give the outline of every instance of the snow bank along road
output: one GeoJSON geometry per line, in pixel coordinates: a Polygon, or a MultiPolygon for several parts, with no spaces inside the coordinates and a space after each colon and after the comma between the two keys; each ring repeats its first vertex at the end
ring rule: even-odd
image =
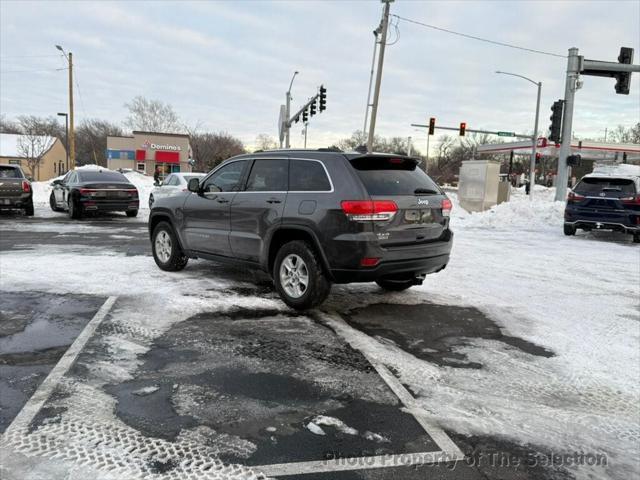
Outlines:
{"type": "Polygon", "coordinates": [[[291,312],[277,299],[264,276],[195,260],[181,273],[160,272],[149,255],[145,225],[116,216],[70,223],[62,216],[44,218],[0,217],[0,285],[1,291],[0,370],[6,383],[0,390],[15,393],[7,402],[2,397],[2,478],[296,478],[307,479],[452,478],[632,478],[638,475],[640,326],[639,312],[640,250],[619,235],[562,237],[561,206],[543,198],[553,192],[541,192],[533,208],[522,198],[480,215],[455,215],[456,238],[452,261],[445,271],[429,277],[423,286],[401,294],[387,294],[370,285],[337,286],[322,310],[303,315],[291,312]]]}

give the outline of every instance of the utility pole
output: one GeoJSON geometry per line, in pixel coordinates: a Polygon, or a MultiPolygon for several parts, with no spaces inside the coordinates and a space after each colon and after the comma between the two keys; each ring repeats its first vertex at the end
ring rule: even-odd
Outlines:
{"type": "Polygon", "coordinates": [[[68,87],[69,91],[69,116],[68,141],[69,169],[75,168],[75,146],[74,123],[74,114],[73,91],[73,56],[71,52],[67,54],[61,45],[55,45],[56,49],[60,51],[64,55],[68,62],[68,73],[69,83],[68,87]]]}
{"type": "Polygon", "coordinates": [[[369,109],[371,106],[371,92],[373,84],[373,80],[375,68],[375,61],[377,50],[378,40],[378,36],[382,28],[382,23],[373,31],[374,39],[374,47],[371,66],[370,76],[365,113],[363,131],[363,135],[367,135],[367,126],[369,109]]]}
{"type": "Polygon", "coordinates": [[[408,150],[407,155],[410,156],[411,156],[412,150],[412,138],[413,137],[409,136],[407,142],[408,147],[407,150],[408,150]]]}
{"type": "Polygon", "coordinates": [[[372,153],[375,133],[375,128],[381,83],[385,49],[389,18],[390,4],[393,0],[381,0],[385,4],[384,8],[382,22],[382,30],[380,40],[380,50],[378,60],[378,65],[376,75],[376,81],[371,113],[371,120],[368,135],[367,150],[372,153]]]}
{"type": "Polygon", "coordinates": [[[565,89],[565,99],[563,118],[561,144],[558,161],[558,168],[555,201],[565,201],[568,182],[568,175],[567,158],[571,152],[572,125],[575,93],[577,89],[577,82],[580,71],[580,58],[578,54],[578,48],[573,47],[569,49],[565,89]]]}
{"type": "Polygon", "coordinates": [[[73,88],[73,55],[70,51],[68,55],[69,73],[69,148],[70,168],[74,169],[76,165],[75,148],[74,118],[74,111],[73,88]]]}
{"type": "Polygon", "coordinates": [[[308,148],[307,147],[307,134],[309,122],[306,122],[304,125],[303,131],[304,139],[304,149],[308,148]]]}

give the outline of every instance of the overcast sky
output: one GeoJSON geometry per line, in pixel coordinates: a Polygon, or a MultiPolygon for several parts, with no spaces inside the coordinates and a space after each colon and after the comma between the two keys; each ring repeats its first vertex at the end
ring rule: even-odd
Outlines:
{"type": "MultiPolygon", "coordinates": [[[[80,95],[76,95],[76,118],[97,117],[120,123],[126,116],[124,104],[138,94],[170,103],[185,123],[238,135],[250,148],[259,133],[277,136],[277,117],[293,72],[300,71],[292,89],[293,107],[305,102],[321,83],[328,89],[328,110],[312,119],[309,129],[309,147],[325,146],[362,128],[374,40],[372,30],[379,24],[382,8],[380,1],[333,1],[133,2],[37,2],[0,0],[0,112],[10,118],[21,114],[50,115],[68,110],[67,72],[54,70],[66,66],[53,45],[58,44],[73,52],[80,95]]],[[[543,82],[540,130],[546,134],[552,101],[563,97],[566,60],[475,41],[400,21],[398,41],[386,50],[377,132],[385,136],[412,136],[420,149],[427,136],[409,125],[434,116],[439,124],[454,125],[466,120],[469,128],[532,132],[537,87],[521,79],[495,74],[495,70],[511,71],[543,82]]],[[[640,62],[640,1],[420,1],[398,0],[390,6],[392,14],[482,37],[564,55],[570,47],[578,47],[584,58],[617,61],[620,46],[635,47],[634,63],[640,62]]],[[[605,127],[640,122],[640,74],[634,74],[630,95],[615,95],[613,78],[583,77],[585,87],[576,94],[574,130],[577,137],[602,137],[605,127]]],[[[302,146],[301,124],[292,129],[292,146],[302,146]]],[[[392,28],[390,41],[398,37],[392,28]]]]}

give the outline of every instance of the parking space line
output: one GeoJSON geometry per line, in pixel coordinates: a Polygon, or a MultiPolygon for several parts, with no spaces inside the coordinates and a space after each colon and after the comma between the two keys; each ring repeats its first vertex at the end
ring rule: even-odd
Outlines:
{"type": "Polygon", "coordinates": [[[439,426],[433,424],[423,413],[422,409],[411,394],[391,372],[387,367],[369,355],[353,341],[349,336],[343,333],[351,328],[342,318],[338,313],[332,311],[332,315],[320,314],[320,317],[330,325],[332,325],[337,334],[341,336],[353,348],[361,352],[389,387],[404,405],[407,412],[411,414],[426,432],[431,437],[441,450],[446,461],[463,460],[465,456],[458,447],[439,426]]]}
{"type": "Polygon", "coordinates": [[[65,374],[73,364],[75,360],[97,328],[107,315],[117,299],[117,296],[110,296],[103,304],[58,362],[46,378],[27,402],[4,433],[3,435],[8,438],[13,434],[26,429],[48,399],[65,374]]]}

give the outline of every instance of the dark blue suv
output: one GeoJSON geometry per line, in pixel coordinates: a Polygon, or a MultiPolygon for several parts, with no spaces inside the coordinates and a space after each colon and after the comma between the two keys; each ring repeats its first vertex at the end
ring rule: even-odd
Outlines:
{"type": "Polygon", "coordinates": [[[568,195],[564,218],[564,235],[574,235],[578,229],[589,231],[597,229],[614,230],[632,234],[635,243],[640,243],[640,175],[632,175],[608,173],[604,174],[592,173],[582,178],[568,195]]]}

